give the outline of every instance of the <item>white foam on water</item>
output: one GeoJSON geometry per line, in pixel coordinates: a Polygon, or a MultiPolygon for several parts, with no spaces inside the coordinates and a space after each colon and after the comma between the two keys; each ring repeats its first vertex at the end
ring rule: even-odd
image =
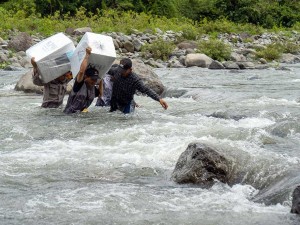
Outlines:
{"type": "Polygon", "coordinates": [[[9,85],[5,85],[1,88],[0,89],[1,91],[5,91],[14,90],[15,86],[15,84],[7,84],[9,85]]]}
{"type": "Polygon", "coordinates": [[[243,128],[250,129],[257,128],[261,128],[269,126],[275,124],[275,122],[269,119],[265,118],[246,118],[242,119],[238,120],[240,121],[236,121],[230,125],[233,126],[237,128],[243,128]]]}
{"type": "Polygon", "coordinates": [[[263,96],[258,99],[247,100],[247,102],[252,103],[255,105],[273,105],[281,106],[281,105],[285,106],[285,105],[289,106],[294,105],[299,105],[299,103],[295,100],[290,100],[282,98],[277,99],[264,96],[263,96]]]}

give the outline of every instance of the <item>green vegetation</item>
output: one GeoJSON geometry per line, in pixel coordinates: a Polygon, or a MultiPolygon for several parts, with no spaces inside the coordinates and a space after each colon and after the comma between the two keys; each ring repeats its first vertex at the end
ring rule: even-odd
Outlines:
{"type": "MultiPolygon", "coordinates": [[[[91,27],[94,32],[121,32],[129,35],[134,30],[152,32],[157,28],[163,31],[171,30],[183,33],[176,41],[191,40],[201,40],[202,35],[210,35],[210,41],[199,43],[199,50],[212,58],[220,61],[228,59],[230,54],[230,47],[218,40],[220,33],[246,33],[251,35],[264,33],[268,27],[273,32],[284,32],[287,39],[293,30],[300,31],[300,1],[296,0],[163,0],[101,0],[97,1],[83,0],[69,0],[65,1],[55,0],[5,0],[0,3],[1,22],[0,27],[0,36],[5,39],[15,30],[22,31],[32,34],[40,34],[44,36],[49,36],[55,33],[64,31],[68,28],[91,27]]],[[[272,60],[276,59],[283,53],[296,53],[300,51],[300,46],[287,40],[284,44],[275,43],[265,49],[257,50],[257,57],[272,60]]],[[[174,48],[174,44],[160,40],[145,46],[142,50],[144,54],[151,54],[154,58],[166,59],[174,48]]],[[[243,42],[253,42],[251,38],[245,38],[243,42]]],[[[239,42],[238,38],[231,42],[239,42]]]]}
{"type": "Polygon", "coordinates": [[[199,42],[198,48],[200,52],[205,54],[213,59],[220,61],[228,60],[230,58],[231,52],[231,47],[228,45],[219,40],[213,39],[211,39],[211,40],[199,42]]]}
{"type": "Polygon", "coordinates": [[[176,47],[175,44],[165,41],[161,39],[159,39],[150,44],[144,45],[142,48],[142,54],[145,55],[146,55],[150,53],[151,55],[154,59],[158,59],[167,60],[172,52],[175,48],[176,47]]]}
{"type": "Polygon", "coordinates": [[[256,54],[256,57],[259,58],[263,58],[267,60],[268,61],[276,60],[279,59],[283,52],[283,46],[281,44],[273,43],[275,44],[270,44],[266,46],[267,47],[263,49],[259,49],[256,54]]]}
{"type": "Polygon", "coordinates": [[[5,31],[14,27],[22,31],[26,31],[39,32],[43,34],[49,34],[68,27],[90,26],[96,31],[121,31],[127,33],[134,27],[139,30],[157,27],[163,30],[182,30],[186,39],[196,39],[198,34],[229,33],[235,33],[241,31],[258,34],[265,28],[276,30],[287,28],[300,29],[300,0],[162,0],[101,0],[97,1],[83,0],[2,0],[0,3],[0,11],[2,19],[0,26],[1,31],[5,31]]]}

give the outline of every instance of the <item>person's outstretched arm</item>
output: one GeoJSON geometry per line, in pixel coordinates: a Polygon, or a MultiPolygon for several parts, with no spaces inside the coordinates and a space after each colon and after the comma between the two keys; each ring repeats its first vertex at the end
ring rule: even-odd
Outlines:
{"type": "Polygon", "coordinates": [[[166,103],[161,97],[159,100],[159,101],[162,107],[166,110],[168,107],[167,101],[166,103]]]}
{"type": "Polygon", "coordinates": [[[76,81],[79,83],[81,83],[82,82],[84,78],[84,74],[86,69],[88,65],[88,60],[92,50],[90,47],[87,47],[86,50],[86,54],[81,64],[80,69],[76,77],[76,81]]]}
{"type": "Polygon", "coordinates": [[[137,83],[136,87],[139,92],[140,90],[140,92],[145,94],[155,100],[158,101],[165,110],[168,108],[168,104],[153,91],[153,90],[146,86],[144,84],[140,79],[137,83]]]}

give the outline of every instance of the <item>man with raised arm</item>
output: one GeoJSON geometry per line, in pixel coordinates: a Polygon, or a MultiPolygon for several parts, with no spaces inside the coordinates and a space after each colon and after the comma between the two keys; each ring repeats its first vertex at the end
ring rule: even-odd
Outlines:
{"type": "Polygon", "coordinates": [[[89,46],[87,49],[86,47],[86,54],[81,64],[80,69],[75,79],[75,82],[71,93],[70,93],[66,107],[64,110],[64,113],[69,114],[79,112],[83,112],[87,111],[87,109],[92,103],[95,97],[99,95],[99,92],[97,88],[96,90],[95,84],[97,83],[98,77],[98,70],[92,67],[88,68],[88,60],[92,50],[89,46]]]}
{"type": "Polygon", "coordinates": [[[33,72],[32,79],[34,84],[40,86],[44,86],[43,95],[43,102],[41,106],[41,107],[46,108],[58,108],[63,102],[63,100],[67,90],[67,85],[70,80],[72,80],[72,74],[69,70],[68,72],[53,80],[47,83],[43,83],[43,81],[41,80],[39,71],[34,57],[31,58],[31,63],[33,67],[33,72]]]}

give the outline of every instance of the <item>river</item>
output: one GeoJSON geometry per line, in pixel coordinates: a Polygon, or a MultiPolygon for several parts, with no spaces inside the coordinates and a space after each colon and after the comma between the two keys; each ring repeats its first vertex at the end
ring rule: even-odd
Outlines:
{"type": "Polygon", "coordinates": [[[236,71],[222,70],[210,70],[201,68],[177,69],[154,69],[167,88],[165,99],[169,105],[169,109],[165,110],[156,102],[149,98],[142,96],[135,97],[140,106],[133,115],[126,116],[120,113],[109,113],[107,108],[91,106],[88,113],[73,115],[64,115],[61,109],[41,109],[42,96],[14,91],[15,84],[24,72],[10,72],[0,71],[0,106],[1,114],[0,149],[0,225],[31,225],[54,224],[58,225],[107,224],[148,224],[255,225],[283,225],[299,224],[300,218],[296,215],[290,213],[291,203],[291,191],[300,181],[299,165],[300,159],[300,64],[287,66],[291,70],[277,70],[273,69],[236,71]],[[191,142],[199,142],[211,145],[233,161],[236,173],[236,184],[231,186],[217,182],[213,187],[206,189],[191,185],[180,185],[173,182],[170,178],[179,156],[191,142]]]}

